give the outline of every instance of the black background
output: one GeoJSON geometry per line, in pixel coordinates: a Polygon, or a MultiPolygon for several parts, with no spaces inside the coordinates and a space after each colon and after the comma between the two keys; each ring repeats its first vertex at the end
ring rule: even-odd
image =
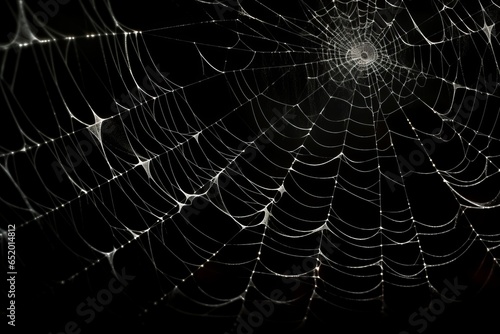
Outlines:
{"type": "MultiPolygon", "coordinates": [[[[8,198],[10,205],[2,204],[2,224],[30,222],[18,230],[17,243],[19,259],[17,324],[38,333],[60,333],[68,321],[76,321],[83,333],[129,332],[168,333],[203,331],[211,333],[228,333],[236,319],[231,316],[239,307],[232,306],[214,311],[210,316],[189,315],[201,311],[188,300],[158,300],[173,287],[157,270],[168,268],[171,275],[186,275],[185,268],[169,266],[174,260],[159,241],[142,240],[128,244],[125,235],[110,235],[106,223],[115,226],[122,220],[129,228],[142,226],[142,215],[130,205],[130,201],[147,200],[159,207],[158,199],[137,185],[141,180],[139,172],[127,182],[103,187],[92,200],[103,199],[104,204],[83,199],[38,220],[31,222],[32,214],[13,205],[24,207],[23,200],[6,176],[2,174],[2,198],[8,198]],[[75,311],[77,306],[88,297],[95,296],[113,277],[110,263],[91,250],[83,240],[106,249],[126,244],[113,259],[113,267],[118,271],[125,267],[128,273],[137,277],[89,324],[85,324],[75,311]],[[104,209],[112,197],[119,219],[114,219],[104,209]],[[150,246],[156,257],[154,266],[145,252],[150,246]],[[138,195],[131,200],[122,195],[133,192],[138,195]]],[[[18,78],[15,94],[5,93],[0,112],[14,111],[19,124],[7,115],[1,127],[1,142],[6,151],[20,149],[24,140],[15,129],[20,127],[37,142],[63,135],[60,130],[77,132],[63,140],[62,149],[80,140],[92,140],[81,131],[83,127],[65,116],[60,99],[49,100],[50,96],[58,96],[60,86],[73,114],[91,124],[93,117],[86,106],[92,105],[99,116],[106,117],[113,115],[111,95],[120,96],[132,82],[131,78],[108,72],[101,58],[113,59],[110,44],[119,38],[103,38],[78,40],[76,49],[68,48],[71,60],[77,54],[81,60],[77,82],[87,101],[74,89],[68,75],[58,77],[59,88],[40,79],[51,76],[46,64],[54,57],[54,72],[63,73],[65,65],[77,67],[72,61],[60,62],[61,55],[52,56],[43,45],[33,45],[33,52],[18,52],[15,47],[2,51],[5,62],[3,88],[14,78],[18,78]],[[5,103],[15,98],[21,101],[21,107],[5,103]],[[61,113],[54,117],[52,109],[61,113]],[[22,66],[16,69],[16,59],[22,66]]],[[[136,44],[143,53],[147,49],[154,61],[143,59],[143,64],[158,64],[171,82],[180,85],[198,83],[187,90],[189,105],[207,125],[224,117],[235,105],[235,97],[230,94],[228,82],[200,81],[214,73],[201,67],[199,54],[192,44],[182,41],[193,40],[213,45],[228,45],[234,36],[219,28],[201,22],[218,15],[213,6],[203,6],[193,1],[142,1],[138,3],[111,1],[114,18],[132,30],[148,31],[142,35],[147,46],[136,44]]],[[[431,293],[428,288],[402,289],[389,286],[385,290],[387,310],[384,314],[370,307],[362,311],[337,307],[317,300],[313,301],[308,321],[301,322],[306,301],[300,300],[288,307],[275,305],[276,312],[264,325],[255,329],[256,333],[318,332],[347,333],[381,332],[385,333],[416,332],[408,323],[408,316],[440,295],[431,293]]],[[[460,330],[482,333],[496,333],[499,327],[496,322],[500,309],[500,271],[478,242],[453,264],[432,270],[432,282],[442,289],[444,280],[456,277],[468,287],[461,302],[447,306],[445,312],[429,325],[425,333],[448,333],[460,330]]],[[[14,159],[4,158],[3,163],[16,173],[25,192],[40,213],[76,197],[75,190],[69,182],[58,183],[51,167],[54,146],[47,145],[22,157],[18,154],[14,159]],[[39,179],[47,183],[55,196],[47,196],[47,188],[39,179]]],[[[95,10],[84,14],[76,0],[60,8],[61,13],[50,20],[46,27],[65,36],[81,36],[96,30],[90,19],[101,20],[99,26],[113,26],[112,15],[103,14],[100,18],[95,13],[108,13],[102,2],[95,10]]],[[[454,205],[453,199],[436,206],[428,189],[433,189],[435,180],[411,176],[408,182],[414,206],[431,225],[441,222],[439,209],[454,205]]],[[[244,282],[248,272],[215,265],[204,270],[197,279],[200,284],[224,291],[239,288],[238,278],[244,282]]],[[[219,224],[211,232],[216,238],[223,238],[235,228],[210,206],[200,216],[192,217],[195,223],[219,224]]],[[[492,234],[497,231],[499,211],[495,210],[472,211],[467,217],[477,228],[492,234]]],[[[92,175],[97,171],[107,178],[111,177],[101,157],[92,153],[78,171],[81,178],[92,184],[92,175]]],[[[303,13],[297,1],[273,1],[269,6],[282,13],[301,17],[303,13]]],[[[290,76],[295,79],[274,93],[286,92],[283,101],[294,99],[303,85],[299,71],[290,76]]],[[[108,142],[124,160],[130,159],[129,146],[119,139],[121,126],[117,123],[112,141],[108,142]]],[[[181,233],[169,228],[164,243],[181,252],[181,233]]],[[[426,17],[426,7],[422,2],[413,1],[407,5],[418,18],[426,17]]],[[[446,71],[441,59],[426,59],[425,51],[412,55],[433,62],[435,72],[446,71]]],[[[424,245],[436,249],[455,249],[446,234],[438,244],[424,245]]],[[[481,55],[472,52],[467,77],[472,78],[481,55]]],[[[465,215],[459,222],[458,237],[470,233],[465,215]]],[[[367,221],[369,216],[347,201],[346,208],[367,221]]],[[[248,114],[228,121],[236,128],[248,120],[248,114]]],[[[251,125],[238,129],[240,138],[252,135],[251,125]]],[[[236,11],[225,11],[226,27],[232,27],[228,20],[237,15],[236,11]]],[[[15,20],[5,19],[6,32],[15,30],[15,20]]],[[[267,289],[284,288],[270,278],[267,283],[267,289]]],[[[265,67],[279,60],[274,58],[258,60],[265,67]]],[[[4,4],[2,16],[11,17],[10,7],[4,4]]],[[[498,99],[491,98],[493,104],[483,108],[498,109],[498,99]]],[[[238,242],[255,241],[254,236],[246,235],[238,242]]],[[[123,121],[130,124],[141,120],[131,116],[123,121]]],[[[423,88],[419,93],[431,95],[432,87],[423,88]]],[[[262,42],[252,47],[267,49],[269,44],[262,42]]],[[[487,68],[496,70],[495,77],[498,82],[498,68],[488,63],[487,68]]],[[[341,281],[342,285],[356,287],[356,282],[341,281]]],[[[443,160],[454,155],[449,151],[440,155],[443,160]]],[[[498,184],[491,184],[491,189],[481,191],[498,191],[498,184]]],[[[179,112],[186,112],[186,105],[180,102],[179,112]]],[[[142,142],[144,146],[160,150],[151,143],[142,142]]],[[[264,17],[271,21],[275,19],[263,10],[264,17]]],[[[58,50],[65,50],[65,44],[57,42],[58,50]]],[[[284,33],[277,40],[293,38],[284,33]]],[[[242,59],[233,54],[235,64],[242,59]]],[[[164,213],[173,209],[165,204],[164,213]]],[[[268,73],[270,82],[276,73],[268,73]]],[[[34,9],[36,2],[26,2],[34,9]]],[[[183,123],[178,113],[176,123],[183,123]]],[[[218,53],[211,51],[215,62],[218,53]]],[[[226,144],[236,147],[239,142],[226,144]]],[[[163,227],[157,227],[157,236],[163,227]]],[[[200,245],[209,249],[209,243],[200,245]]],[[[159,131],[154,137],[162,138],[159,131]]],[[[481,198],[482,193],[472,194],[481,198]]],[[[308,290],[306,281],[303,290],[308,290]]]]}

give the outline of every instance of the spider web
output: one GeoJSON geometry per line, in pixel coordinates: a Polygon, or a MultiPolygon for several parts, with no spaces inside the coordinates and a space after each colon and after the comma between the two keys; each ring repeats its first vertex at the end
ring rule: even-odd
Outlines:
{"type": "MultiPolygon", "coordinates": [[[[306,324],[309,318],[329,317],[328,308],[396,314],[402,302],[406,311],[440,294],[444,280],[459,277],[473,292],[498,282],[500,232],[498,217],[500,212],[499,53],[498,12],[500,5],[495,1],[462,2],[458,1],[337,1],[196,1],[164,4],[165,10],[152,10],[154,3],[133,7],[112,1],[59,3],[41,13],[40,3],[25,1],[2,5],[9,38],[0,44],[2,104],[1,145],[2,222],[16,225],[18,240],[29,240],[17,250],[26,272],[37,276],[37,298],[71,292],[77,302],[102,285],[101,280],[125,267],[138,278],[121,298],[132,307],[123,312],[147,319],[168,307],[184,313],[221,317],[235,324],[263,305],[272,311],[268,320],[280,326],[306,324]]],[[[72,305],[56,327],[75,316],[72,305]]]]}

